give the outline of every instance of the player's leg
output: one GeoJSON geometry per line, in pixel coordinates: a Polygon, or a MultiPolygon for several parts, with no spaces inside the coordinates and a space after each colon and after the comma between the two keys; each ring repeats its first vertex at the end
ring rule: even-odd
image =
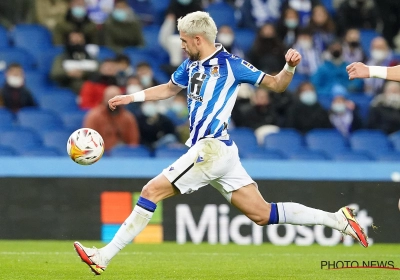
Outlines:
{"type": "Polygon", "coordinates": [[[179,192],[162,173],[144,185],[141,194],[136,205],[131,213],[119,229],[112,240],[104,247],[100,249],[92,248],[87,248],[78,242],[74,242],[74,247],[80,257],[91,269],[97,275],[101,274],[105,269],[112,258],[129,243],[146,227],[152,216],[156,208],[156,203],[166,198],[170,197],[179,193],[179,192]]]}

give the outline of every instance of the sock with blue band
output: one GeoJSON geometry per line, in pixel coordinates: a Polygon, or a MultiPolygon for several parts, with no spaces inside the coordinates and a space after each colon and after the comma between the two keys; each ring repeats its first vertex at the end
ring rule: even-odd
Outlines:
{"type": "Polygon", "coordinates": [[[116,254],[128,244],[146,227],[152,216],[155,210],[157,205],[151,201],[143,197],[139,197],[138,201],[131,214],[130,215],[121,226],[115,235],[111,242],[104,247],[100,249],[101,253],[110,261],[116,254]]]}
{"type": "Polygon", "coordinates": [[[279,222],[279,216],[278,209],[276,203],[270,203],[271,207],[271,209],[268,225],[273,224],[278,224],[279,222]]]}

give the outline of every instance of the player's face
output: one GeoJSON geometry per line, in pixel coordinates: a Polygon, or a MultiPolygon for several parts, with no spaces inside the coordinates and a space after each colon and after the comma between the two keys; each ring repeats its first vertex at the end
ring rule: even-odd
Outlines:
{"type": "Polygon", "coordinates": [[[182,42],[181,47],[187,54],[188,55],[190,60],[195,61],[200,59],[200,53],[198,49],[198,41],[199,39],[195,36],[189,36],[182,32],[180,32],[180,37],[182,42]]]}

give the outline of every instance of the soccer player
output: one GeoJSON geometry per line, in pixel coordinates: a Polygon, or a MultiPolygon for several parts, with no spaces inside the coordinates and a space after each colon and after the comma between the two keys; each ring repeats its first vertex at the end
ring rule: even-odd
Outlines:
{"type": "Polygon", "coordinates": [[[400,65],[396,66],[389,67],[381,66],[368,66],[363,63],[359,62],[354,62],[346,67],[349,77],[349,79],[362,78],[378,78],[400,82],[400,65]]]}
{"type": "Polygon", "coordinates": [[[217,29],[213,19],[206,12],[193,12],[178,20],[178,27],[183,49],[189,56],[172,75],[168,83],[153,87],[128,95],[117,96],[109,100],[109,107],[113,110],[120,105],[148,100],[161,100],[176,95],[183,88],[187,88],[190,129],[190,137],[186,143],[191,149],[145,185],[135,207],[115,235],[111,242],[101,249],[85,247],[78,242],[74,242],[74,247],[80,257],[91,269],[96,274],[101,274],[115,255],[128,244],[145,228],[152,216],[159,201],[178,194],[189,194],[209,184],[215,188],[232,204],[258,225],[281,224],[308,225],[323,225],[333,228],[351,236],[360,242],[364,247],[368,246],[367,237],[347,206],[333,213],[326,212],[299,204],[290,202],[280,203],[267,203],[258,190],[257,185],[247,173],[240,162],[237,145],[229,138],[228,128],[231,112],[235,102],[238,89],[241,83],[248,83],[278,92],[284,91],[292,79],[296,67],[302,58],[296,50],[289,49],[285,57],[287,64],[277,75],[271,76],[262,72],[246,61],[229,53],[219,44],[215,44],[217,29]]]}

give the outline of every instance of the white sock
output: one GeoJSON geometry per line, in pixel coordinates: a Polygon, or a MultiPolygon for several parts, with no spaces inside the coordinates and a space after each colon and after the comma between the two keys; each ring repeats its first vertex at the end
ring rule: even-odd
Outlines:
{"type": "Polygon", "coordinates": [[[107,259],[110,260],[121,250],[128,244],[146,227],[152,216],[153,212],[148,211],[137,205],[136,205],[130,215],[121,226],[115,235],[111,242],[104,247],[100,249],[101,254],[107,259]]]}
{"type": "Polygon", "coordinates": [[[339,230],[344,230],[340,219],[336,213],[331,213],[327,212],[317,209],[312,208],[296,203],[287,202],[285,203],[277,203],[277,205],[279,216],[279,224],[307,225],[323,225],[339,230]]]}

